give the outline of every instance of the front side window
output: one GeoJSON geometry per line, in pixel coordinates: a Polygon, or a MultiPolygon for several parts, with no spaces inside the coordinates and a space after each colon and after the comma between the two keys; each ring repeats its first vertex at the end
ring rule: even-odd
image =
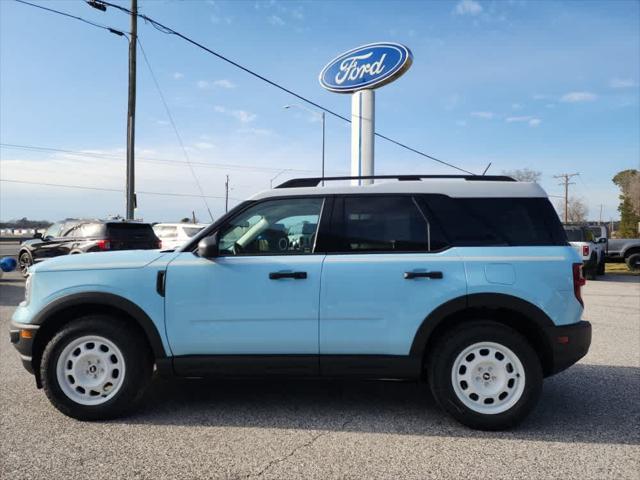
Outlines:
{"type": "Polygon", "coordinates": [[[345,197],[341,202],[337,202],[337,218],[340,223],[337,249],[342,252],[425,252],[433,249],[435,245],[430,248],[432,232],[425,216],[411,196],[358,196],[356,197],[345,197]]]}
{"type": "Polygon", "coordinates": [[[62,223],[56,223],[52,225],[45,231],[44,238],[57,238],[61,236],[61,232],[63,225],[62,223]]]}
{"type": "Polygon", "coordinates": [[[262,202],[247,209],[239,214],[224,225],[219,232],[218,242],[221,255],[259,255],[312,254],[324,199],[319,197],[315,198],[281,199],[262,202]]]}

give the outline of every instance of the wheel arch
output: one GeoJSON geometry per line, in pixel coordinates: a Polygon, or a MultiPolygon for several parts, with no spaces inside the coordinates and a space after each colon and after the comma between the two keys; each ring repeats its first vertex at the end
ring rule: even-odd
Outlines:
{"type": "Polygon", "coordinates": [[[632,246],[622,252],[621,251],[621,255],[625,260],[630,256],[634,254],[640,253],[640,246],[632,246]]]}
{"type": "Polygon", "coordinates": [[[540,359],[543,370],[546,376],[552,373],[553,355],[552,347],[545,333],[546,328],[553,327],[553,323],[546,313],[534,304],[520,298],[505,294],[493,293],[479,293],[464,296],[453,299],[440,306],[425,318],[415,335],[410,351],[410,355],[415,358],[419,358],[423,365],[439,340],[451,329],[463,323],[481,319],[493,320],[510,327],[522,334],[531,344],[540,359]]]}
{"type": "Polygon", "coordinates": [[[65,324],[86,314],[105,314],[115,316],[129,322],[138,330],[145,339],[151,352],[156,360],[166,358],[167,355],[159,332],[152,320],[141,308],[129,300],[117,295],[101,292],[84,292],[67,296],[54,301],[48,305],[34,317],[32,323],[40,326],[34,340],[32,351],[32,364],[38,386],[40,386],[40,363],[44,349],[49,341],[65,324]]]}

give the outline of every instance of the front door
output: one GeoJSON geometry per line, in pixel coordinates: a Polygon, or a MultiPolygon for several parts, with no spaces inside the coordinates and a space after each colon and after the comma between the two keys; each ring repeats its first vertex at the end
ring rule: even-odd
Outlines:
{"type": "Polygon", "coordinates": [[[320,278],[324,254],[314,254],[316,233],[324,201],[321,197],[268,200],[255,204],[237,214],[218,229],[219,256],[212,259],[202,258],[191,252],[182,252],[169,264],[166,275],[165,294],[165,316],[168,339],[174,356],[174,366],[178,374],[217,373],[259,373],[257,369],[288,373],[317,373],[320,278]]]}

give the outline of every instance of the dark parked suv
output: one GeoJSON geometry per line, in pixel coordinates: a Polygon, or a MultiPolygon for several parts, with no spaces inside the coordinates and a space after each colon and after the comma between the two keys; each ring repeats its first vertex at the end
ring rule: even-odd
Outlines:
{"type": "Polygon", "coordinates": [[[150,224],[135,222],[88,220],[58,222],[48,228],[44,235],[37,235],[34,239],[23,242],[19,252],[19,268],[26,277],[28,268],[32,265],[46,259],[62,255],[117,250],[153,249],[160,248],[160,241],[156,236],[150,224]]]}

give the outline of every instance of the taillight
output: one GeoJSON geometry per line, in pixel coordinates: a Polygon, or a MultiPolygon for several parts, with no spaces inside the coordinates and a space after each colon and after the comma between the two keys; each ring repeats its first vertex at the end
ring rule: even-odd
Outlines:
{"type": "Polygon", "coordinates": [[[585,285],[586,281],[583,275],[583,266],[581,262],[572,264],[573,273],[573,277],[574,293],[577,300],[584,306],[584,303],[581,294],[581,286],[585,285]]]}
{"type": "Polygon", "coordinates": [[[97,240],[96,242],[96,246],[101,250],[109,250],[111,246],[109,240],[97,240]]]}
{"type": "Polygon", "coordinates": [[[162,240],[158,239],[156,241],[156,248],[161,249],[162,249],[162,240]]]}
{"type": "Polygon", "coordinates": [[[583,245],[582,248],[582,253],[583,257],[589,256],[589,253],[590,249],[589,245],[583,245]]]}

